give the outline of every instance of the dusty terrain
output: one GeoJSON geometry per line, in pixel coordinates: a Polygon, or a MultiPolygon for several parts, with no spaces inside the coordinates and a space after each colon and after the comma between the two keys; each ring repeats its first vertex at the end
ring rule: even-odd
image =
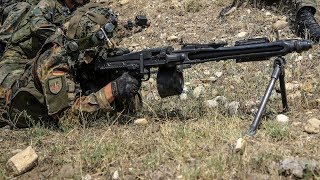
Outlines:
{"type": "MultiPolygon", "coordinates": [[[[0,129],[0,179],[14,178],[6,169],[5,164],[11,156],[30,145],[34,148],[39,156],[39,164],[30,171],[13,179],[159,179],[292,179],[296,178],[319,179],[320,173],[319,133],[310,134],[304,131],[308,118],[320,118],[320,82],[319,46],[315,45],[311,51],[300,54],[295,53],[287,55],[286,74],[290,111],[284,114],[289,117],[288,123],[280,123],[275,120],[281,109],[281,100],[277,93],[273,93],[258,133],[253,137],[246,136],[246,131],[254,116],[254,111],[269,81],[274,61],[238,64],[233,61],[213,62],[195,66],[185,71],[186,90],[184,96],[160,99],[157,94],[154,81],[155,77],[149,81],[143,83],[143,91],[144,111],[135,117],[131,117],[129,122],[119,123],[118,118],[99,119],[91,127],[73,126],[66,126],[63,131],[38,127],[20,130],[0,129]],[[302,177],[292,169],[285,170],[280,166],[288,158],[295,162],[302,168],[302,177]],[[247,143],[244,151],[236,153],[234,149],[237,139],[243,137],[247,143]],[[228,106],[232,102],[239,104],[237,112],[231,115],[228,106]],[[209,107],[206,101],[214,99],[220,95],[217,107],[209,107]],[[146,118],[149,122],[144,125],[133,124],[135,118],[146,118]],[[196,88],[202,85],[203,90],[197,98],[193,95],[196,88]],[[216,80],[205,84],[203,79],[212,77],[216,80]]],[[[122,19],[132,18],[141,13],[147,15],[151,22],[151,26],[142,32],[123,40],[123,46],[138,50],[149,47],[156,47],[170,45],[178,49],[180,42],[191,42],[204,43],[226,41],[231,45],[237,40],[256,37],[267,37],[274,40],[275,36],[271,26],[278,20],[286,21],[290,24],[280,32],[281,38],[297,38],[291,27],[292,12],[285,5],[266,7],[257,10],[249,4],[240,8],[234,13],[223,19],[217,19],[220,10],[231,2],[216,0],[200,0],[133,0],[109,3],[111,7],[120,14],[122,19]]]]}

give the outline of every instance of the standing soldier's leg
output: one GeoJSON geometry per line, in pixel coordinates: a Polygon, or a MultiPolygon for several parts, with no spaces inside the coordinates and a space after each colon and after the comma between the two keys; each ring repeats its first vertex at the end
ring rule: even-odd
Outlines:
{"type": "Polygon", "coordinates": [[[298,27],[298,31],[299,35],[303,37],[307,37],[313,40],[318,42],[320,39],[320,27],[314,16],[316,12],[316,8],[317,4],[316,0],[295,0],[296,5],[297,9],[296,22],[298,27]]]}

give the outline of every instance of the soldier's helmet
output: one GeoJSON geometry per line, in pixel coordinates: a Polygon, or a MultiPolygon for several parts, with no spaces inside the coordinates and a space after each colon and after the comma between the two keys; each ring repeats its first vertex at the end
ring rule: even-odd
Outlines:
{"type": "Polygon", "coordinates": [[[89,3],[84,6],[79,8],[75,11],[73,16],[66,22],[64,27],[66,32],[66,36],[70,39],[80,39],[88,36],[92,34],[97,32],[101,27],[110,22],[111,23],[112,22],[116,27],[117,23],[117,18],[113,11],[109,8],[107,7],[107,3],[103,2],[98,2],[100,3],[89,3]]]}

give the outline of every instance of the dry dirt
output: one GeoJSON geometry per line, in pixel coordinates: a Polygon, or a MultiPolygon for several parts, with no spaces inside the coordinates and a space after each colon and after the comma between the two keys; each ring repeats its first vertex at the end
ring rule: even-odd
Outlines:
{"type": "MultiPolygon", "coordinates": [[[[19,130],[0,129],[0,179],[10,179],[14,177],[5,169],[5,164],[14,153],[31,145],[39,155],[39,163],[34,169],[13,179],[159,179],[292,179],[297,178],[290,172],[281,172],[280,163],[286,158],[291,156],[297,159],[313,160],[320,164],[320,155],[319,134],[309,134],[304,131],[304,125],[309,118],[319,118],[320,78],[319,46],[315,45],[311,51],[300,54],[295,53],[287,55],[286,82],[299,85],[288,92],[290,111],[286,114],[289,118],[289,122],[285,124],[276,123],[275,117],[281,110],[281,100],[275,92],[272,96],[258,133],[253,137],[248,137],[245,133],[254,116],[248,103],[259,101],[268,83],[272,71],[273,61],[237,64],[233,60],[222,62],[212,62],[195,66],[185,71],[185,79],[188,89],[186,101],[176,97],[161,99],[157,95],[153,81],[143,82],[144,109],[142,113],[124,123],[119,123],[118,118],[99,119],[90,127],[65,127],[64,131],[39,127],[19,130]],[[228,102],[236,101],[240,103],[239,112],[231,117],[224,106],[209,109],[204,102],[218,96],[224,96],[228,102]],[[234,148],[236,140],[241,137],[247,140],[245,152],[235,153],[234,148]],[[204,86],[204,91],[199,98],[194,98],[191,91],[201,84],[204,86]],[[148,125],[135,125],[131,120],[142,116],[148,119],[148,125]],[[203,84],[202,79],[218,75],[216,82],[203,84]]],[[[237,40],[258,37],[267,37],[274,40],[275,36],[271,26],[278,20],[285,20],[291,23],[292,12],[286,7],[277,5],[260,9],[254,8],[249,4],[240,8],[234,13],[223,19],[217,18],[220,10],[231,2],[230,1],[214,0],[137,0],[127,1],[123,0],[109,3],[111,7],[119,14],[121,19],[132,18],[139,14],[146,14],[152,25],[142,32],[123,40],[123,46],[136,50],[170,45],[178,49],[181,42],[204,43],[226,41],[231,45],[237,40]],[[236,37],[240,32],[247,32],[244,37],[236,37]],[[167,37],[176,36],[176,40],[168,41],[167,37]]],[[[302,174],[304,179],[319,179],[319,166],[316,168],[306,167],[302,174]]],[[[281,31],[281,38],[297,38],[290,25],[281,31]]]]}

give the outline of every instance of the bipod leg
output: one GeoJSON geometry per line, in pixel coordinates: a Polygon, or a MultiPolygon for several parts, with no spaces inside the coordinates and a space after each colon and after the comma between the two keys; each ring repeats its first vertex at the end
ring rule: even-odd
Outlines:
{"type": "MultiPolygon", "coordinates": [[[[264,95],[259,107],[258,111],[250,127],[247,132],[248,135],[251,136],[255,135],[258,127],[261,121],[261,120],[263,113],[264,112],[268,101],[274,88],[276,82],[280,75],[282,75],[282,79],[280,82],[280,86],[285,89],[284,76],[284,62],[285,62],[283,58],[278,57],[278,58],[275,59],[274,64],[274,69],[272,74],[271,79],[267,88],[264,95]]],[[[287,104],[286,99],[287,101],[286,96],[284,100],[284,94],[285,96],[286,94],[285,90],[281,89],[284,92],[282,93],[281,93],[283,101],[283,103],[287,104]]]]}
{"type": "Polygon", "coordinates": [[[289,110],[287,101],[287,97],[285,83],[285,63],[286,65],[285,59],[281,58],[278,58],[279,60],[281,71],[279,76],[280,90],[282,102],[283,107],[283,111],[281,112],[287,112],[289,110]]]}

